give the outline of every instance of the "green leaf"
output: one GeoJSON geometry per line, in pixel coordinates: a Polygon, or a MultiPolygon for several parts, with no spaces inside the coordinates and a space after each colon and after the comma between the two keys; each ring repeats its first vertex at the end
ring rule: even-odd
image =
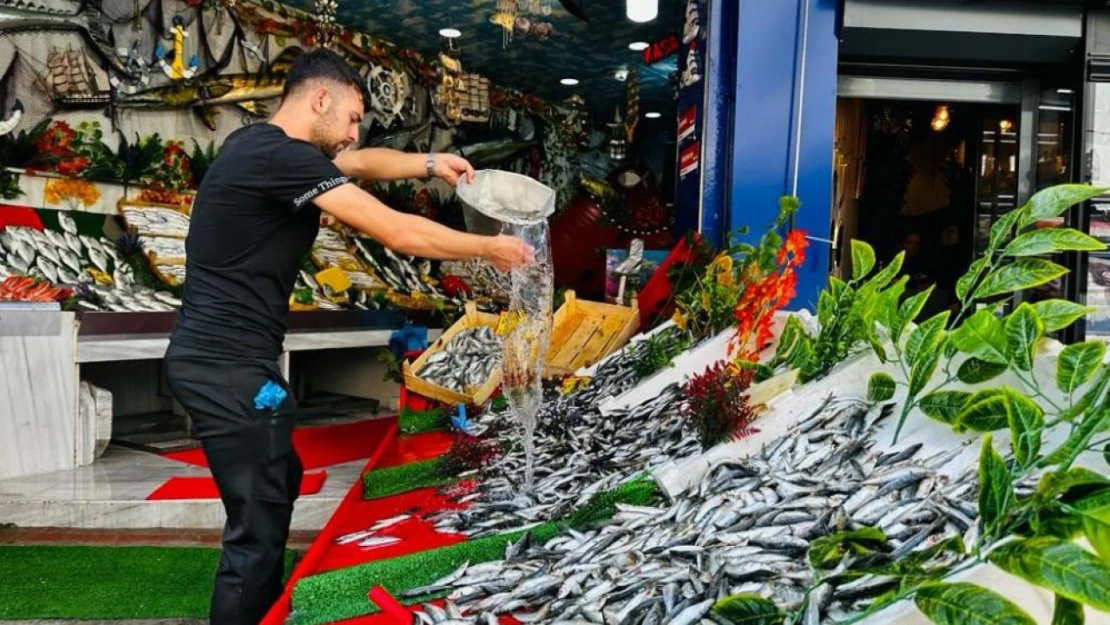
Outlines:
{"type": "Polygon", "coordinates": [[[1110,480],[1103,476],[1088,469],[1080,467],[1076,467],[1063,471],[1055,471],[1047,473],[1042,477],[1033,498],[1033,507],[1044,507],[1059,497],[1082,487],[1092,487],[1098,489],[1110,485],[1110,480]]]}
{"type": "Polygon", "coordinates": [[[887,542],[887,537],[880,529],[871,527],[865,527],[852,531],[847,531],[825,536],[814,541],[809,550],[808,555],[810,562],[814,568],[825,568],[836,564],[848,554],[862,555],[873,553],[881,548],[887,542]]]}
{"type": "Polygon", "coordinates": [[[1058,595],[1055,598],[1053,619],[1052,617],[1051,625],[1084,625],[1085,619],[1084,609],[1082,605],[1076,602],[1058,595]]]}
{"type": "Polygon", "coordinates": [[[1066,346],[1061,352],[1057,363],[1056,380],[1057,387],[1062,391],[1069,394],[1090,381],[1102,363],[1107,348],[1105,343],[1100,341],[1088,341],[1066,346]]]}
{"type": "Polygon", "coordinates": [[[1044,325],[1031,305],[1023,302],[1005,321],[1005,331],[1007,342],[1007,356],[1011,363],[1018,369],[1024,371],[1032,371],[1034,356],[1038,342],[1044,334],[1044,325]]]}
{"type": "Polygon", "coordinates": [[[995,527],[1007,517],[1016,500],[1009,471],[1002,457],[993,447],[993,435],[987,434],[983,439],[979,463],[979,499],[980,515],[987,531],[992,532],[995,527]]]}
{"type": "Polygon", "coordinates": [[[1062,446],[1042,461],[1042,466],[1060,465],[1064,467],[1069,467],[1087,447],[1090,443],[1092,437],[1097,433],[1103,431],[1110,422],[1110,408],[1101,407],[1088,413],[1074,430],[1062,446]]]}
{"type": "Polygon", "coordinates": [[[960,351],[985,361],[997,364],[1007,364],[1008,360],[1006,356],[1007,340],[1005,328],[1002,322],[989,309],[984,309],[977,312],[965,321],[951,333],[951,340],[960,351]]]}
{"type": "Polygon", "coordinates": [[[957,428],[981,432],[992,432],[1009,427],[1009,418],[1010,402],[1005,392],[1000,389],[986,389],[976,393],[969,399],[966,407],[957,419],[957,428]]]}
{"type": "Polygon", "coordinates": [[[960,366],[957,372],[957,378],[962,382],[966,384],[978,384],[986,382],[997,377],[1007,370],[1008,366],[1004,364],[992,363],[973,357],[964,361],[960,366]]]}
{"type": "Polygon", "coordinates": [[[1084,532],[1087,539],[1101,557],[1104,563],[1110,564],[1110,506],[1105,506],[1101,508],[1081,512],[1083,523],[1084,532]]]}
{"type": "Polygon", "coordinates": [[[891,339],[897,342],[900,338],[900,329],[896,336],[895,330],[899,323],[899,304],[908,280],[908,276],[904,276],[892,285],[881,292],[877,298],[876,311],[876,319],[891,331],[891,339]]]}
{"type": "Polygon", "coordinates": [[[1012,451],[1015,459],[1020,467],[1028,467],[1035,460],[1040,451],[1044,426],[1044,411],[1027,396],[1008,387],[1003,387],[1010,405],[1008,412],[1012,451]]]}
{"type": "Polygon", "coordinates": [[[936,391],[923,397],[919,404],[919,409],[929,417],[946,424],[952,425],[956,423],[959,415],[964,409],[972,395],[971,393],[962,391],[936,391]]]}
{"type": "Polygon", "coordinates": [[[827,327],[832,321],[836,312],[836,301],[829,291],[823,291],[819,294],[818,305],[818,322],[821,328],[827,327]]]}
{"type": "Polygon", "coordinates": [[[777,608],[774,603],[757,595],[744,593],[731,596],[717,602],[711,610],[714,615],[735,625],[778,625],[784,621],[786,615],[777,608]]]}
{"type": "Polygon", "coordinates": [[[1018,606],[1001,595],[976,585],[963,582],[955,583],[933,583],[922,586],[915,594],[915,604],[922,613],[937,625],[1036,625],[1035,621],[1018,606]]]}
{"type": "Polygon", "coordinates": [[[1028,209],[1024,207],[1010,211],[998,219],[992,226],[989,239],[989,255],[998,250],[1001,244],[1011,235],[1014,226],[1022,215],[1026,213],[1028,209]]]}
{"type": "Polygon", "coordinates": [[[876,260],[876,256],[873,248],[865,242],[853,239],[851,242],[852,270],[853,280],[858,281],[870,274],[874,267],[876,260]]]}
{"type": "Polygon", "coordinates": [[[1016,237],[1003,251],[1003,255],[1015,257],[1048,255],[1068,251],[1101,251],[1106,249],[1106,245],[1096,239],[1071,228],[1047,228],[1029,232],[1016,237]]]}
{"type": "Polygon", "coordinates": [[[1110,568],[1094,555],[1073,543],[1052,537],[1038,537],[1005,544],[993,551],[988,557],[989,561],[1003,570],[1038,586],[1051,590],[1059,595],[1103,611],[1110,611],[1110,568]]]}
{"type": "Polygon", "coordinates": [[[876,403],[890,400],[894,395],[896,388],[895,380],[889,374],[882,372],[877,372],[871,376],[868,386],[868,400],[876,403]]]}
{"type": "Polygon", "coordinates": [[[990,260],[987,256],[983,256],[973,262],[966,273],[957,280],[956,291],[957,296],[961,301],[965,300],[989,264],[990,260]]]}
{"type": "Polygon", "coordinates": [[[988,275],[974,295],[976,299],[984,299],[1004,294],[1020,291],[1038,286],[1052,281],[1067,273],[1067,269],[1050,261],[1038,258],[1021,258],[1013,263],[999,268],[988,275]]]}
{"type": "Polygon", "coordinates": [[[950,312],[945,311],[932,317],[916,327],[911,333],[907,341],[905,353],[907,362],[912,365],[928,352],[941,352],[941,343],[945,337],[945,329],[950,312]]]}
{"type": "Polygon", "coordinates": [[[1103,367],[1095,383],[1091,385],[1081,398],[1059,416],[1059,421],[1071,422],[1081,415],[1085,414],[1092,405],[1101,398],[1103,393],[1110,381],[1110,367],[1103,367]]]}
{"type": "Polygon", "coordinates": [[[887,287],[898,275],[901,271],[904,261],[905,252],[903,251],[897,254],[891,262],[867,282],[867,286],[871,286],[877,289],[882,289],[887,287]]]}
{"type": "Polygon", "coordinates": [[[1027,205],[1028,210],[1019,223],[1019,227],[1023,228],[1037,221],[1059,216],[1068,209],[1075,205],[1106,193],[1107,189],[1084,184],[1062,184],[1047,188],[1035,194],[1029,201],[1027,205]]]}
{"type": "Polygon", "coordinates": [[[1095,311],[1094,307],[1086,307],[1070,301],[1058,299],[1050,299],[1034,303],[1033,307],[1045,325],[1045,332],[1050,333],[1061,330],[1069,326],[1082,317],[1095,311]]]}
{"type": "Polygon", "coordinates": [[[950,311],[944,311],[924,322],[912,332],[907,343],[906,359],[910,363],[909,394],[913,398],[923,391],[935,372],[942,354],[942,346],[946,339],[945,328],[950,311]]]}
{"type": "Polygon", "coordinates": [[[906,299],[902,304],[900,308],[899,313],[892,330],[892,340],[896,342],[900,339],[902,333],[908,324],[916,319],[921,312],[930,296],[933,291],[933,286],[906,299]]]}

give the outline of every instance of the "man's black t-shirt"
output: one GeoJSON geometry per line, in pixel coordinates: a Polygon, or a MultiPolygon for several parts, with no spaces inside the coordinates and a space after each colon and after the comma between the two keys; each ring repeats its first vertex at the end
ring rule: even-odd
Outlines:
{"type": "Polygon", "coordinates": [[[203,180],[195,199],[186,246],[187,263],[184,296],[171,341],[174,347],[227,359],[276,360],[282,351],[288,312],[288,302],[301,261],[318,234],[320,211],[312,202],[319,194],[349,181],[321,150],[307,142],[288,137],[280,127],[261,122],[239,130],[230,135],[203,180]]]}

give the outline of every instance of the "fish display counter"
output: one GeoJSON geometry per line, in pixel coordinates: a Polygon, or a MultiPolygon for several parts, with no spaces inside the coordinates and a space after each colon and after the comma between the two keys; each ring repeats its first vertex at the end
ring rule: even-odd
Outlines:
{"type": "MultiPolygon", "coordinates": [[[[73,468],[93,463],[111,437],[112,418],[156,413],[172,413],[181,417],[188,431],[188,420],[164,391],[161,360],[167,348],[176,313],[169,311],[118,312],[64,311],[57,302],[7,302],[0,307],[0,371],[4,371],[8,391],[0,406],[0,479],[73,468]],[[85,394],[106,398],[106,407],[82,400],[85,394]]],[[[386,366],[375,357],[377,351],[388,347],[395,333],[410,324],[427,328],[428,340],[435,340],[441,332],[430,312],[391,310],[306,311],[290,313],[288,334],[279,363],[285,377],[303,382],[315,391],[375,400],[384,406],[398,402],[397,386],[382,383],[386,366]]]]}

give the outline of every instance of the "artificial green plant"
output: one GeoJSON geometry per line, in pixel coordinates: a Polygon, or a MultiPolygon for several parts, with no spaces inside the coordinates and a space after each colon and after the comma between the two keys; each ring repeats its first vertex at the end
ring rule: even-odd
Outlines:
{"type": "MultiPolygon", "coordinates": [[[[1026,205],[1004,216],[992,229],[988,249],[958,283],[959,311],[944,311],[910,328],[930,292],[900,301],[904,283],[887,270],[865,282],[875,256],[868,245],[853,241],[854,276],[847,285],[833,279],[822,297],[825,312],[819,314],[829,345],[848,351],[867,341],[881,361],[897,365],[901,380],[882,372],[873,375],[868,384],[869,400],[890,401],[900,385],[907,389],[894,440],[913,407],[956,430],[985,433],[978,462],[979,524],[966,545],[959,536],[898,559],[888,557],[885,535],[877,528],[862,528],[817,540],[808,554],[816,579],[806,600],[819,585],[869,574],[889,577],[891,590],[863,612],[840,625],[857,622],[899,600],[910,599],[934,624],[997,623],[1032,625],[1035,621],[1014,602],[974,583],[943,581],[959,572],[987,562],[1056,596],[1053,624],[1083,624],[1084,606],[1110,613],[1110,477],[1075,465],[1082,453],[1101,451],[1110,464],[1110,368],[1103,365],[1106,345],[1092,340],[1062,348],[1051,380],[1042,379],[1034,364],[1039,345],[1047,334],[1068,327],[1091,310],[1062,299],[1020,304],[1007,315],[999,315],[1003,298],[1061,277],[1067,269],[1042,257],[1064,252],[1105,250],[1104,244],[1075,230],[1062,227],[1033,228],[1106,191],[1086,185],[1062,185],[1039,192],[1026,205]],[[955,381],[978,386],[1007,372],[1022,383],[1024,391],[1005,385],[973,391],[948,389],[955,381]],[[993,445],[994,432],[1009,431],[1010,448],[1002,454],[993,445]],[[1048,435],[1059,427],[1067,435],[1056,445],[1048,435]],[[1037,484],[1030,494],[1020,494],[1015,484],[1037,484]],[[1090,551],[1073,542],[1083,535],[1094,549],[1090,551]],[[944,554],[958,556],[950,565],[936,562],[944,554]]],[[[713,609],[720,617],[748,623],[774,624],[798,619],[807,606],[790,613],[755,595],[738,595],[721,602],[713,609]]],[[[797,327],[784,337],[780,360],[812,358],[820,342],[797,327]]]]}

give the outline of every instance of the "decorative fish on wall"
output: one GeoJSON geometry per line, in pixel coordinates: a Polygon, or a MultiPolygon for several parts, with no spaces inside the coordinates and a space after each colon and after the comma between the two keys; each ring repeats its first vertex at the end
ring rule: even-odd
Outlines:
{"type": "Polygon", "coordinates": [[[121,95],[117,103],[120,108],[188,108],[194,111],[209,129],[215,130],[216,106],[235,105],[253,115],[264,114],[265,109],[258,102],[280,97],[284,86],[286,72],[293,59],[301,53],[301,48],[289,48],[281,53],[265,72],[257,74],[227,75],[183,80],[171,85],[143,91],[132,95],[121,95]]]}

